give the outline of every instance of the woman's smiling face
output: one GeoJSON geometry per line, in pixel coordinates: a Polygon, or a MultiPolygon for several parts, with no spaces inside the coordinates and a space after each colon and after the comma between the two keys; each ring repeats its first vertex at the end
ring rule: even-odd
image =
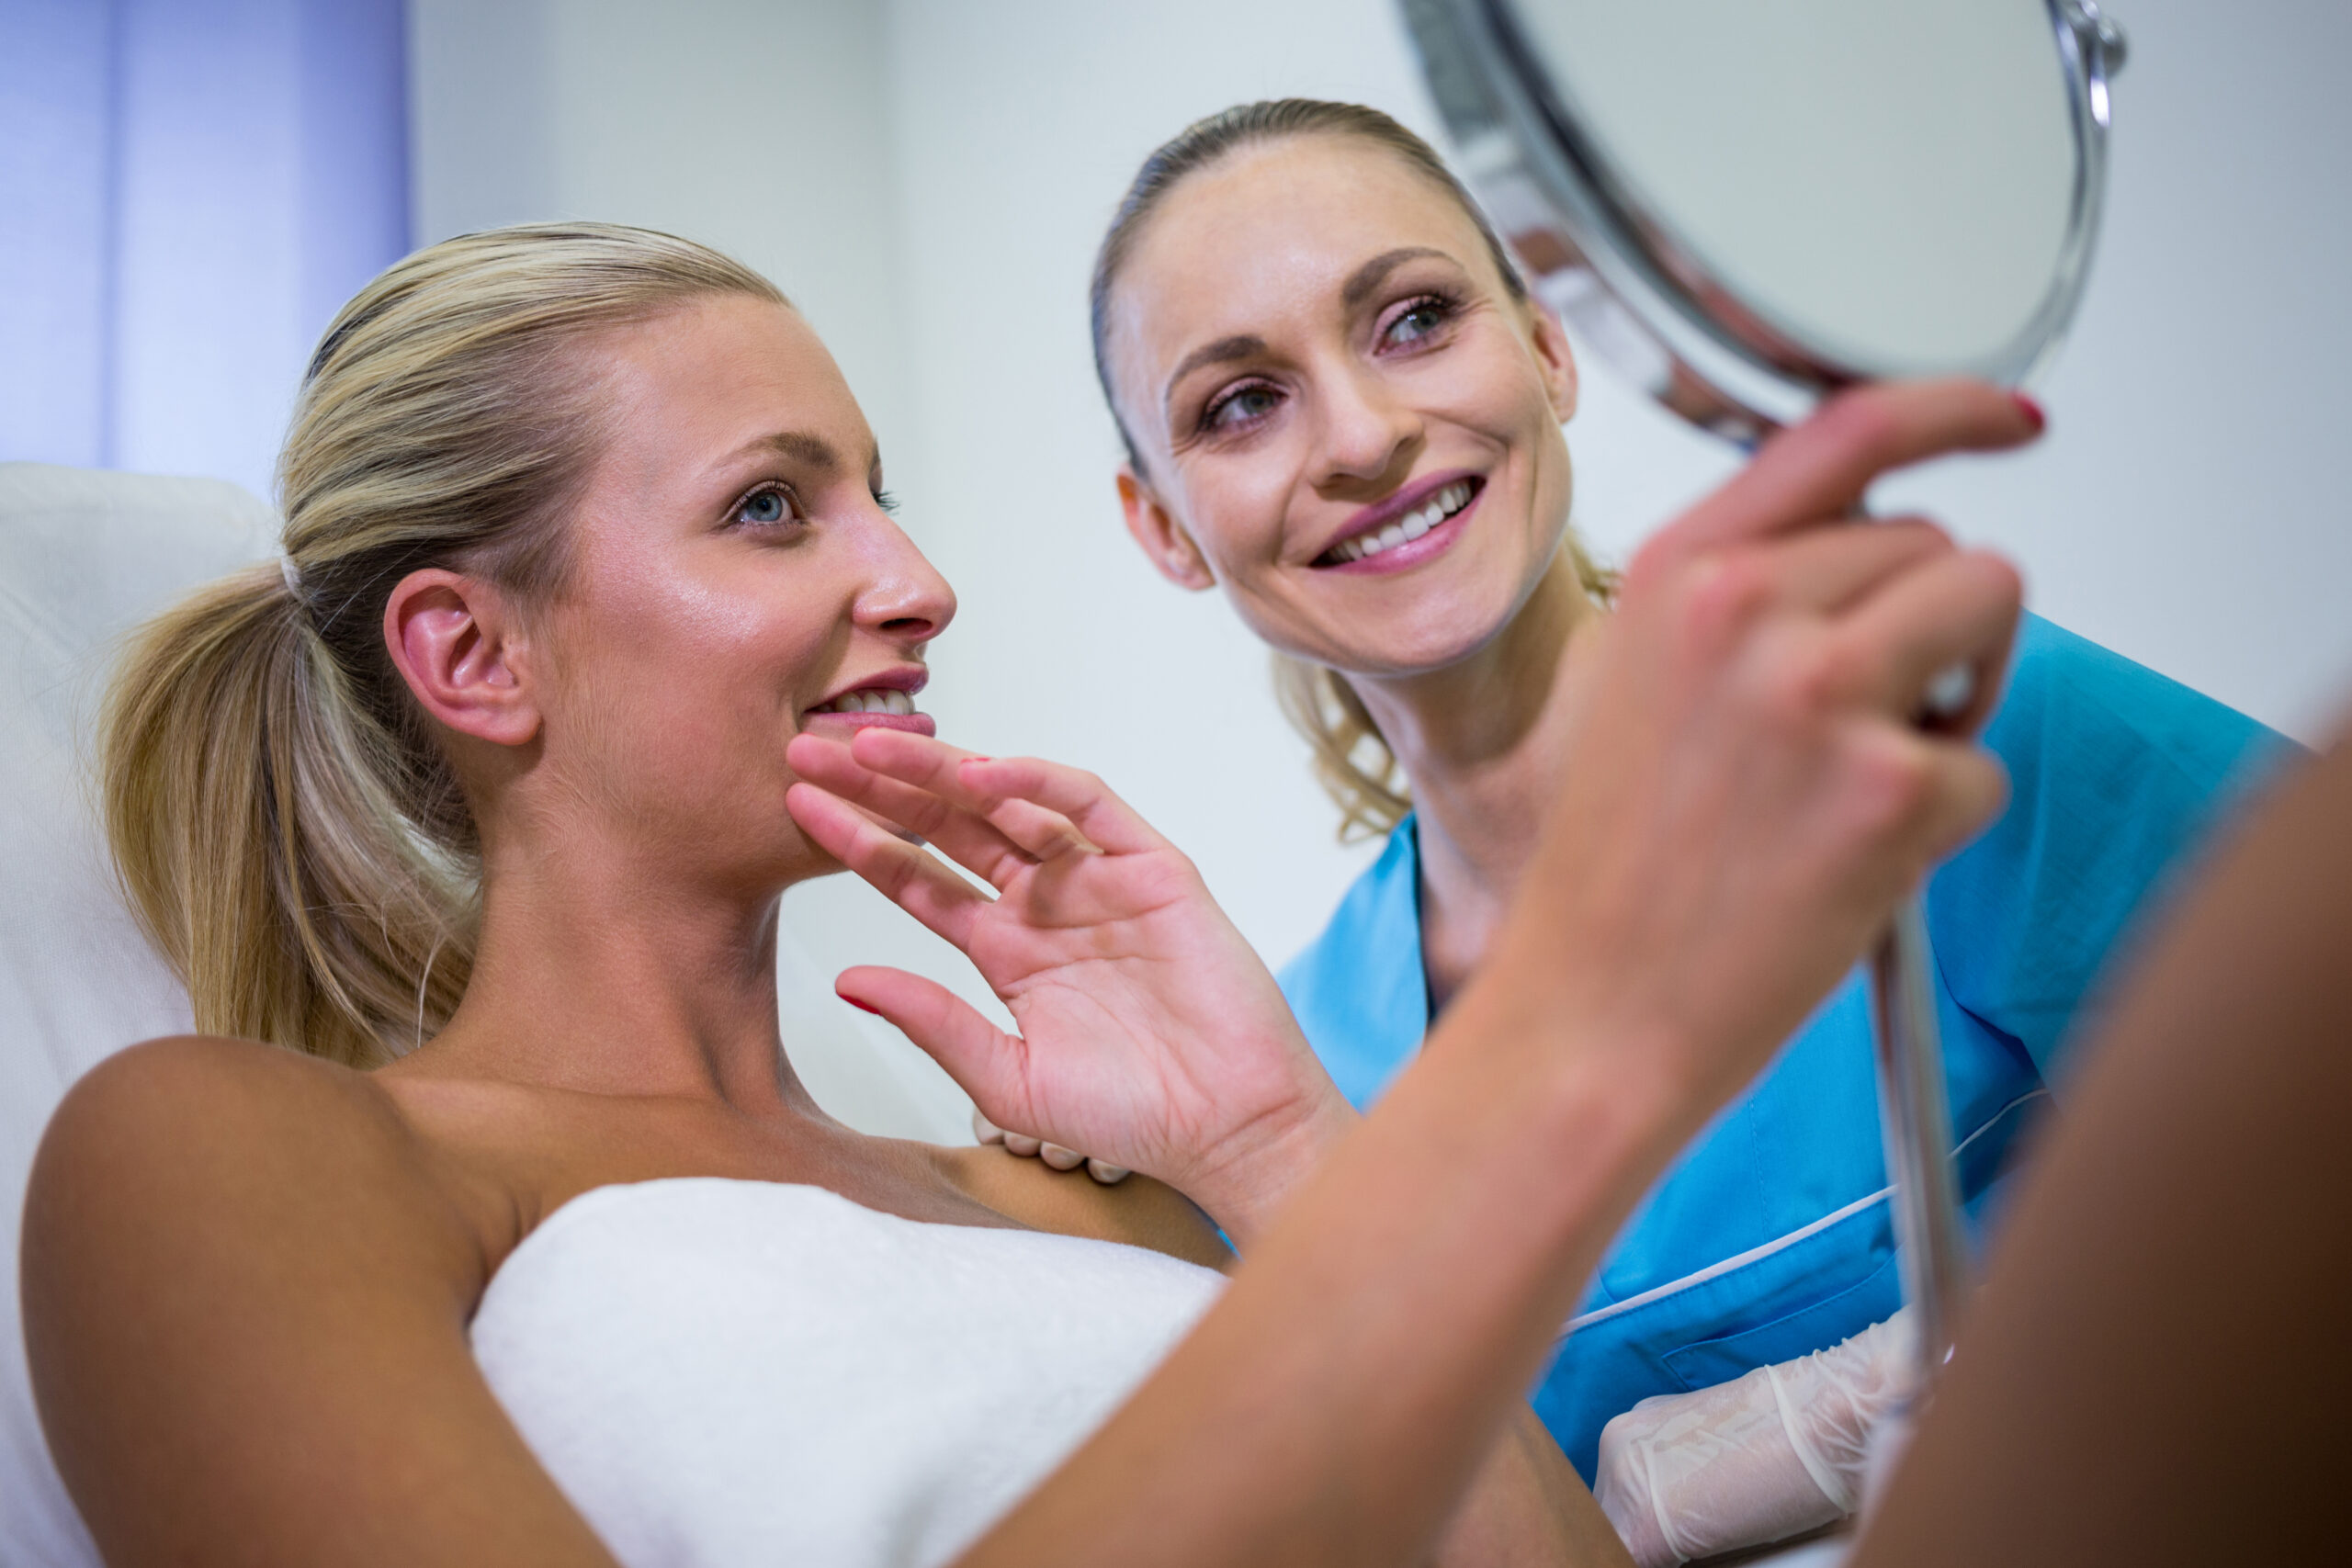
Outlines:
{"type": "Polygon", "coordinates": [[[1112,380],[1143,469],[1121,476],[1130,528],[1166,576],[1188,587],[1223,586],[1252,630],[1274,647],[1356,674],[1401,675],[1446,667],[1483,648],[1527,599],[1555,559],[1566,528],[1572,476],[1560,424],[1575,408],[1575,369],[1556,321],[1511,292],[1475,224],[1447,190],[1384,148],[1333,135],[1309,134],[1243,150],[1182,181],[1147,220],[1113,292],[1106,326],[1112,380]]]}
{"type": "Polygon", "coordinates": [[[544,746],[570,796],[592,799],[666,864],[767,886],[836,867],[803,838],[786,808],[786,743],[803,729],[841,739],[874,724],[932,733],[914,702],[925,681],[924,649],[956,613],[949,587],[888,515],[876,440],[828,352],[796,311],[761,299],[724,297],[671,311],[610,335],[600,367],[608,436],[573,512],[570,582],[541,618],[548,651],[544,746]]]}

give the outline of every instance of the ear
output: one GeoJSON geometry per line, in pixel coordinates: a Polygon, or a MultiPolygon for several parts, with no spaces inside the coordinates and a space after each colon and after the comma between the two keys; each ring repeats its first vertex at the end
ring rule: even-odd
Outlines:
{"type": "Polygon", "coordinates": [[[1541,301],[1531,298],[1527,303],[1531,317],[1531,340],[1552,406],[1559,422],[1566,424],[1573,416],[1577,405],[1579,386],[1577,369],[1565,330],[1555,312],[1541,301]]]}
{"type": "Polygon", "coordinates": [[[527,671],[526,645],[507,601],[485,581],[437,568],[411,572],[395,586],[387,603],[382,631],[392,658],[408,687],[434,721],[457,733],[502,746],[524,746],[537,736],[542,722],[527,671]]]}
{"type": "Polygon", "coordinates": [[[1179,586],[1197,592],[1216,586],[1216,578],[1198,545],[1129,463],[1121,465],[1115,479],[1128,532],[1165,579],[1179,586]]]}

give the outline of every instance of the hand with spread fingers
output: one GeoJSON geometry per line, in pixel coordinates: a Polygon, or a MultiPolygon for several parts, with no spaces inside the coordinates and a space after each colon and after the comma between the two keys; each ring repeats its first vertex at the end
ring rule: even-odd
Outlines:
{"type": "Polygon", "coordinates": [[[1192,863],[1093,776],[1041,760],[982,758],[920,735],[877,728],[860,730],[847,745],[805,734],[792,740],[786,758],[799,778],[787,797],[794,818],[816,842],[968,956],[1014,1016],[1020,1032],[1008,1034],[941,985],[899,970],[861,966],[842,974],[838,993],[898,1026],[965,1087],[987,1122],[1077,1160],[1082,1149],[1099,1170],[1138,1169],[1180,1189],[1242,1246],[1356,1118],[1314,1056],[1269,971],[1213,900],[1192,863]],[[894,823],[986,882],[991,896],[880,822],[894,823]]]}

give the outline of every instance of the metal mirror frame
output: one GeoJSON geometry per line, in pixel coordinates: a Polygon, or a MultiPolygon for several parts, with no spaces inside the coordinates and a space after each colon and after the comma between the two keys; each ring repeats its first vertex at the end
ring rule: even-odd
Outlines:
{"type": "MultiPolygon", "coordinates": [[[[1683,417],[1746,447],[1807,413],[1826,393],[1897,368],[1852,364],[1798,341],[1740,306],[1736,294],[1611,168],[1565,93],[1537,65],[1511,16],[1511,0],[1399,0],[1462,172],[1531,276],[1531,285],[1589,344],[1683,417]]],[[[1882,1126],[1905,1299],[1916,1314],[1911,1384],[1894,1422],[1898,1432],[1927,1396],[1951,1346],[1968,1277],[1923,905],[1916,894],[1902,904],[1871,959],[1872,1017],[1882,1126]]],[[[2012,387],[2028,383],[2050,362],[2080,301],[2102,212],[2109,114],[2109,82],[2126,58],[2123,33],[2091,0],[2045,0],[2072,111],[2076,155],[2067,231],[2048,291],[2018,335],[1984,361],[1947,367],[2012,387]]],[[[1966,699],[1960,691],[1928,698],[1929,711],[1947,711],[1966,699]]]]}
{"type": "MultiPolygon", "coordinates": [[[[1686,419],[1746,446],[1805,414],[1826,393],[1893,369],[1842,361],[1739,308],[1734,289],[1611,168],[1568,94],[1540,69],[1512,17],[1510,0],[1400,0],[1462,172],[1531,274],[1531,284],[1594,348],[1686,419]]],[[[2054,355],[2080,301],[2098,230],[2106,180],[2109,79],[2124,63],[2124,36],[2092,0],[2045,0],[2068,96],[2077,154],[2066,235],[2048,290],[2026,326],[1995,355],[1950,368],[2012,387],[2030,383],[2054,355]]]]}

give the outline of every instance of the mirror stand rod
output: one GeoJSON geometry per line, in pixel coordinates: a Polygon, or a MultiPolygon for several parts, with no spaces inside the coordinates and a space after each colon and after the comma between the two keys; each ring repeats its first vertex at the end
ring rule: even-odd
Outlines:
{"type": "Polygon", "coordinates": [[[1966,1295],[1969,1266],[1953,1166],[1951,1128],[1930,969],[1933,960],[1920,894],[1904,899],[1872,954],[1871,980],[1881,1119],[1904,1299],[1914,1309],[1916,1354],[1913,1382],[1905,1399],[1913,1415],[1922,1408],[1935,1373],[1947,1359],[1966,1295]]]}

